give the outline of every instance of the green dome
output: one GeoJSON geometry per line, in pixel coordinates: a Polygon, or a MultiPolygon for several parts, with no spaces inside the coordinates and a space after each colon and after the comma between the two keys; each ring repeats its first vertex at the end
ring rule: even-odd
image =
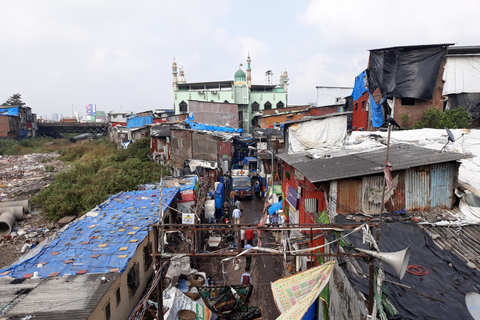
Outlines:
{"type": "Polygon", "coordinates": [[[245,72],[240,69],[235,73],[234,77],[234,81],[246,81],[246,76],[245,72]]]}

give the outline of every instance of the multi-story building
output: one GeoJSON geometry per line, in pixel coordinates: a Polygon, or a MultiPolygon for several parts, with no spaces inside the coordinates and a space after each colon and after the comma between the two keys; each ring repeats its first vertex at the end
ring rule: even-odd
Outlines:
{"type": "Polygon", "coordinates": [[[287,106],[287,97],[288,75],[287,71],[281,72],[279,84],[273,84],[271,79],[272,73],[271,69],[266,72],[267,80],[265,84],[252,84],[250,55],[247,56],[247,67],[246,74],[242,69],[242,63],[235,73],[233,80],[189,83],[186,81],[183,69],[178,70],[176,61],[172,65],[174,100],[174,106],[175,114],[184,114],[190,112],[189,107],[189,101],[203,101],[221,103],[230,103],[238,105],[238,111],[239,127],[243,128],[246,132],[252,132],[253,128],[258,127],[258,120],[262,114],[263,110],[279,109],[287,106]]]}
{"type": "Polygon", "coordinates": [[[17,140],[35,137],[35,133],[37,128],[36,123],[36,114],[33,114],[30,107],[18,106],[0,106],[0,138],[18,139],[17,140]]]}

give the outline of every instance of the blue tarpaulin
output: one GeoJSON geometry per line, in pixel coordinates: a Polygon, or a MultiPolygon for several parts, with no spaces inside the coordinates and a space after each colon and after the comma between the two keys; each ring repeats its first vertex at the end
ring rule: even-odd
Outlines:
{"type": "Polygon", "coordinates": [[[147,116],[139,117],[132,115],[127,118],[127,129],[135,128],[139,128],[144,126],[145,125],[152,124],[153,122],[153,116],[147,116]]]}
{"type": "Polygon", "coordinates": [[[159,200],[162,195],[163,206],[169,206],[179,190],[178,188],[163,188],[161,196],[160,189],[152,190],[124,192],[113,196],[95,209],[75,221],[63,231],[57,233],[57,237],[49,245],[42,248],[39,253],[32,257],[8,268],[0,271],[0,276],[10,276],[16,278],[21,278],[28,274],[38,273],[39,277],[74,275],[78,273],[94,273],[123,272],[139,246],[148,234],[148,225],[156,223],[159,217],[159,200]]]}
{"type": "Polygon", "coordinates": [[[19,107],[0,107],[0,115],[9,116],[18,116],[19,114],[19,107]]]}
{"type": "Polygon", "coordinates": [[[191,129],[202,130],[214,131],[223,132],[229,132],[242,133],[244,129],[238,128],[226,127],[210,125],[193,122],[194,115],[193,112],[188,115],[186,120],[185,121],[189,126],[190,124],[191,129]]]}
{"type": "Polygon", "coordinates": [[[379,127],[383,125],[384,121],[383,110],[381,105],[382,105],[385,100],[385,98],[377,105],[372,95],[369,93],[370,104],[371,112],[371,116],[372,126],[375,127],[379,127]]]}
{"type": "Polygon", "coordinates": [[[352,94],[353,101],[355,101],[359,99],[367,90],[365,84],[366,70],[361,73],[355,78],[355,82],[352,94]]]}
{"type": "Polygon", "coordinates": [[[268,210],[268,213],[271,215],[275,213],[275,211],[283,209],[282,208],[282,206],[283,200],[280,201],[271,205],[268,210]]]}

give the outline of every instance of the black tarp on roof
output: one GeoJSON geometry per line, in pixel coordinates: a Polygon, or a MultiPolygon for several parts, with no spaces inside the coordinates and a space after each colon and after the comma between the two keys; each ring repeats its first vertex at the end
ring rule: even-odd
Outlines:
{"type": "Polygon", "coordinates": [[[384,97],[416,98],[417,99],[427,100],[432,99],[436,81],[443,60],[445,56],[448,44],[441,44],[443,45],[398,47],[374,50],[370,50],[368,74],[369,89],[372,93],[376,88],[380,88],[381,92],[384,97]]]}
{"type": "MultiPolygon", "coordinates": [[[[468,292],[478,292],[480,288],[480,272],[467,266],[465,262],[449,251],[440,249],[426,233],[416,223],[408,222],[395,222],[391,223],[382,223],[379,247],[381,252],[394,252],[402,250],[407,247],[411,247],[411,256],[408,265],[420,265],[428,270],[428,274],[419,276],[407,272],[401,281],[391,266],[384,262],[385,279],[411,287],[407,288],[390,282],[384,282],[390,292],[390,300],[398,311],[399,315],[389,315],[387,319],[423,319],[427,320],[440,319],[473,319],[468,310],[465,303],[465,297],[468,292]]],[[[356,259],[367,277],[363,279],[350,273],[342,258],[339,258],[339,264],[349,279],[364,295],[368,297],[368,261],[356,259]]],[[[362,233],[354,233],[347,238],[359,248],[369,249],[366,244],[362,244],[362,233]]],[[[347,223],[345,216],[337,216],[335,223],[347,223]]],[[[374,264],[378,267],[378,260],[374,264]]],[[[345,251],[356,252],[352,250],[345,251]]]]}

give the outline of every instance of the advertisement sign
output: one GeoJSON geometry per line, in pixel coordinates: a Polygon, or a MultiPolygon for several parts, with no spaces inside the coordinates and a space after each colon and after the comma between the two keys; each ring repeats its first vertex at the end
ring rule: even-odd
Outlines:
{"type": "Polygon", "coordinates": [[[197,320],[208,320],[212,317],[212,312],[206,307],[194,301],[181,292],[175,287],[171,287],[166,293],[168,298],[164,298],[163,303],[163,310],[167,310],[164,314],[164,319],[169,320],[178,320],[178,312],[181,310],[191,310],[195,312],[197,320]]]}
{"type": "Polygon", "coordinates": [[[195,220],[195,215],[192,213],[182,213],[182,224],[194,224],[195,220]]]}
{"type": "Polygon", "coordinates": [[[288,206],[289,210],[288,215],[289,223],[293,223],[294,224],[299,223],[299,210],[297,210],[291,206],[288,206]]]}
{"type": "Polygon", "coordinates": [[[195,193],[193,188],[191,189],[185,189],[180,191],[181,197],[182,199],[178,201],[179,203],[186,202],[190,202],[195,201],[195,193]]]}
{"type": "Polygon", "coordinates": [[[297,207],[297,192],[294,188],[289,185],[288,186],[288,190],[287,201],[292,207],[296,209],[297,207]]]}
{"type": "Polygon", "coordinates": [[[94,104],[87,104],[86,107],[86,114],[90,116],[91,116],[95,115],[96,111],[96,105],[94,104]]]}

